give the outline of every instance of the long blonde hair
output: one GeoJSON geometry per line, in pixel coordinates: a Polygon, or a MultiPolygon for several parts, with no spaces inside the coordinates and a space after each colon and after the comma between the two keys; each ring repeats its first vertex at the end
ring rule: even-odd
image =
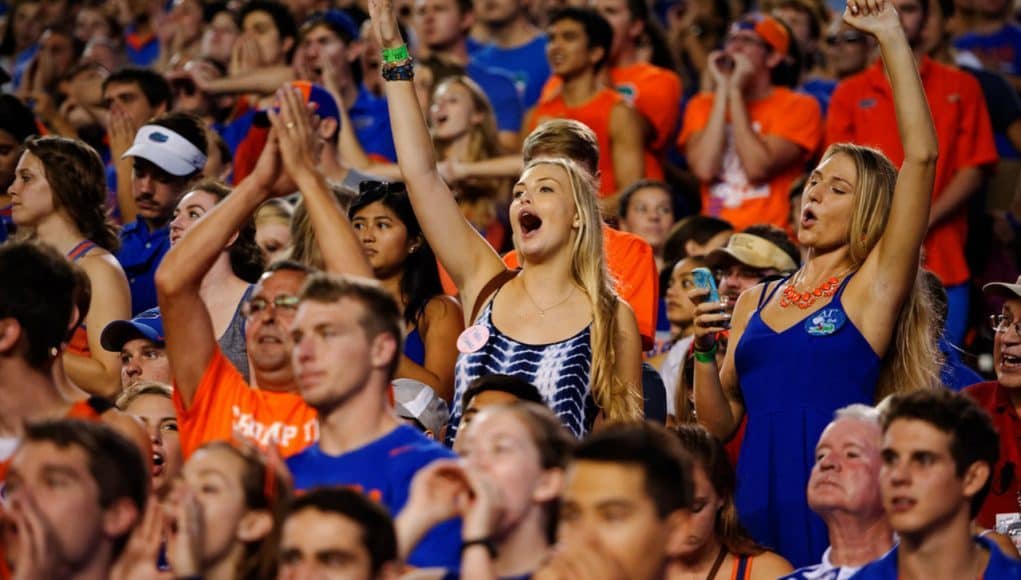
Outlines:
{"type": "Polygon", "coordinates": [[[607,270],[603,247],[602,222],[595,194],[597,188],[594,179],[575,162],[562,158],[539,158],[528,163],[526,170],[541,164],[560,166],[570,177],[571,192],[580,223],[571,248],[571,275],[575,283],[582,287],[590,301],[593,318],[591,336],[592,357],[590,379],[593,398],[609,422],[640,420],[642,415],[638,385],[627,385],[612,371],[616,357],[614,340],[617,330],[618,298],[607,270]]]}
{"type": "MultiPolygon", "coordinates": [[[[937,344],[938,332],[934,332],[933,301],[922,279],[921,269],[916,272],[915,280],[898,315],[891,339],[891,349],[884,355],[876,392],[876,402],[891,394],[935,387],[940,384],[939,374],[943,358],[937,344]]],[[[857,190],[850,225],[849,253],[853,270],[860,268],[883,235],[888,222],[898,171],[885,155],[876,149],[847,143],[833,144],[825,153],[824,160],[838,154],[845,154],[854,162],[857,176],[857,190]]]]}

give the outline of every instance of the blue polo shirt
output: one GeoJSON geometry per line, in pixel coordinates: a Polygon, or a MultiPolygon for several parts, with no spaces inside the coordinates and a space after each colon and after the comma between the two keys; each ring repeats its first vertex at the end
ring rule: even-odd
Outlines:
{"type": "MultiPolygon", "coordinates": [[[[437,459],[457,457],[449,449],[429,439],[415,428],[407,425],[401,425],[386,435],[357,449],[338,456],[330,456],[323,452],[317,443],[288,458],[286,463],[293,476],[295,488],[300,491],[326,486],[347,486],[355,488],[386,507],[394,518],[407,503],[412,479],[417,471],[437,459]]],[[[441,567],[455,570],[460,568],[461,520],[451,520],[432,529],[417,546],[408,559],[409,564],[418,567],[441,567]]]]}
{"type": "MultiPolygon", "coordinates": [[[[990,552],[990,558],[986,568],[982,575],[983,580],[1014,580],[1021,579],[1021,562],[1007,558],[991,540],[981,536],[975,536],[974,540],[990,552]]],[[[897,557],[899,544],[881,558],[863,567],[857,574],[853,576],[852,580],[898,580],[897,557]]]]}
{"type": "Polygon", "coordinates": [[[157,306],[154,274],[163,257],[170,248],[169,225],[151,232],[143,220],[139,218],[123,227],[120,233],[121,247],[116,256],[128,279],[132,298],[132,316],[157,306]]]}
{"type": "Polygon", "coordinates": [[[499,131],[519,132],[521,128],[524,112],[521,98],[515,85],[514,79],[511,74],[503,70],[486,67],[475,62],[470,62],[465,68],[466,75],[476,82],[489,99],[495,114],[499,131]]]}

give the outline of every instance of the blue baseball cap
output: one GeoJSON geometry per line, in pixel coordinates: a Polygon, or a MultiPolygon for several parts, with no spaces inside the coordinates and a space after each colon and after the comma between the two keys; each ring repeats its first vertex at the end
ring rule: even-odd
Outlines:
{"type": "Polygon", "coordinates": [[[119,320],[109,323],[103,330],[101,334],[101,345],[106,351],[119,352],[127,342],[137,339],[147,339],[162,347],[166,344],[161,314],[158,308],[152,308],[139,314],[131,320],[119,320]]]}
{"type": "Polygon", "coordinates": [[[315,13],[306,19],[302,26],[303,30],[308,31],[319,25],[325,25],[331,29],[346,42],[348,42],[359,39],[359,26],[351,16],[346,12],[339,9],[332,8],[327,10],[315,13]]]}

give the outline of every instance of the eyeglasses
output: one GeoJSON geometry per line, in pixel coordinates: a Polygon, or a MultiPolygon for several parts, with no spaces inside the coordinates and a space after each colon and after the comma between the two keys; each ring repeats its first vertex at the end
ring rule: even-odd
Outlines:
{"type": "Polygon", "coordinates": [[[991,315],[989,318],[990,327],[997,333],[1001,334],[1006,333],[1009,328],[1012,328],[1016,335],[1021,336],[1021,322],[1011,320],[1001,314],[996,315],[991,315]]]}
{"type": "Polygon", "coordinates": [[[243,308],[243,314],[247,317],[252,317],[264,312],[272,307],[276,314],[277,308],[292,314],[297,310],[300,300],[297,296],[289,295],[280,295],[270,300],[260,297],[253,298],[246,303],[243,308]]]}
{"type": "Polygon", "coordinates": [[[825,39],[826,45],[835,46],[845,44],[861,43],[865,40],[865,36],[857,31],[845,31],[841,33],[828,35],[825,39]]]}

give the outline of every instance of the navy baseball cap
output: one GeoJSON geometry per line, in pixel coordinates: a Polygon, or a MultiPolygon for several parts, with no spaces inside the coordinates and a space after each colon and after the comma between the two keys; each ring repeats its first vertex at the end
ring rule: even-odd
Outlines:
{"type": "Polygon", "coordinates": [[[153,308],[139,314],[131,320],[119,320],[109,323],[103,330],[101,334],[101,345],[106,351],[119,352],[127,342],[137,339],[147,339],[163,347],[165,343],[165,338],[161,315],[158,308],[153,308]]]}

